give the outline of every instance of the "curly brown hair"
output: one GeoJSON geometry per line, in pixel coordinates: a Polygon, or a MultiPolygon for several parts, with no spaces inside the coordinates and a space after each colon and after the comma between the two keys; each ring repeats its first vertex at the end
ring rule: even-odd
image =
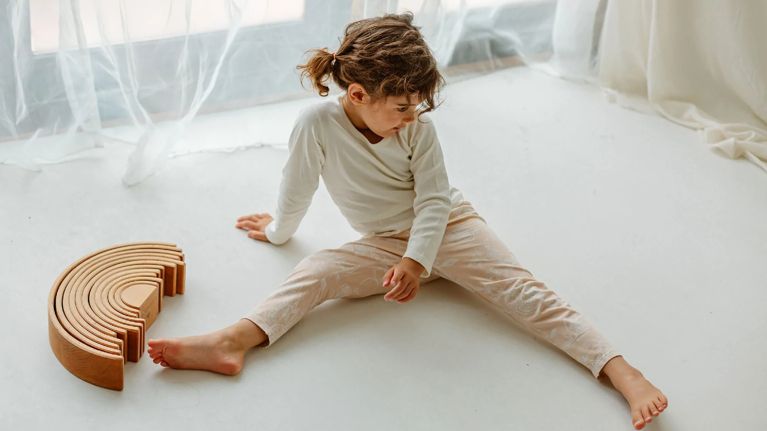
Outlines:
{"type": "Polygon", "coordinates": [[[347,90],[351,83],[359,83],[371,97],[373,102],[392,96],[396,97],[417,94],[423,102],[419,115],[436,109],[435,99],[445,80],[438,70],[435,58],[421,35],[419,28],[412,24],[414,14],[407,12],[402,14],[389,14],[379,17],[365,19],[353,22],[347,25],[344,38],[334,56],[327,48],[308,50],[314,53],[305,64],[297,66],[301,73],[302,86],[304,77],[310,78],[314,87],[321,96],[327,96],[330,88],[324,84],[328,74],[341,89],[347,90]]]}

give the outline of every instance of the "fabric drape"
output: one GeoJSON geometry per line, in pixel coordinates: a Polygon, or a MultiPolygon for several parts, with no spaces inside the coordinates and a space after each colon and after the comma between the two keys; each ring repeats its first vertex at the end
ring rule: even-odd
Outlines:
{"type": "Polygon", "coordinates": [[[623,104],[639,108],[643,99],[663,116],[682,125],[702,131],[703,140],[731,158],[744,157],[767,171],[767,49],[764,44],[767,39],[767,2],[743,0],[720,1],[710,0],[644,0],[640,1],[610,1],[607,6],[600,50],[599,83],[615,92],[616,99],[623,104]]]}

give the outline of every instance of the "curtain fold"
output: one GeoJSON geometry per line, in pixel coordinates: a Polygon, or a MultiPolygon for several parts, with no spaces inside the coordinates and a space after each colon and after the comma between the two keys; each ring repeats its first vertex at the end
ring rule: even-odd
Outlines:
{"type": "Polygon", "coordinates": [[[638,101],[647,100],[652,108],[665,117],[684,126],[700,130],[704,141],[731,158],[743,157],[767,171],[767,52],[764,45],[767,40],[767,2],[742,0],[722,2],[711,0],[642,0],[638,1],[610,1],[607,7],[600,51],[599,80],[602,85],[614,91],[615,100],[627,106],[638,107],[638,101]]]}
{"type": "Polygon", "coordinates": [[[547,63],[543,64],[545,71],[567,79],[595,83],[596,69],[596,62],[604,15],[607,0],[570,0],[558,3],[555,15],[552,36],[553,56],[547,63]]]}

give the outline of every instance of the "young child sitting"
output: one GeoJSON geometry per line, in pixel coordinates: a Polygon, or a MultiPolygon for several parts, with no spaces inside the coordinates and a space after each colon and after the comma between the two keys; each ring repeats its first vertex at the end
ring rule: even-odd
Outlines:
{"type": "Polygon", "coordinates": [[[156,364],[177,369],[198,369],[233,375],[240,372],[247,350],[274,343],[314,307],[327,300],[384,294],[384,299],[402,304],[415,299],[421,284],[443,277],[473,292],[498,307],[528,331],[560,348],[598,377],[603,372],[629,403],[634,428],[641,429],[668,406],[667,398],[624,359],[591,323],[523,267],[459,191],[450,185],[434,125],[423,114],[436,108],[435,96],[444,82],[428,47],[409,13],[362,20],[348,24],[343,42],[335,53],[317,49],[302,70],[322,96],[329,95],[325,80],[329,75],[345,94],[302,111],[289,139],[290,152],[283,174],[275,217],[265,213],[242,216],[235,225],[257,241],[284,244],[297,230],[322,177],[331,196],[353,228],[364,236],[336,249],[320,251],[302,260],[277,291],[242,319],[228,327],[202,336],[149,340],[149,353],[156,364]]]}

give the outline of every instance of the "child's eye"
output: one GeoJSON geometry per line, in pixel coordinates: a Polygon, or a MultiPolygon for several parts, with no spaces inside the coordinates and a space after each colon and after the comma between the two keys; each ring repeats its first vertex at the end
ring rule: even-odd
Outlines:
{"type": "Polygon", "coordinates": [[[400,112],[406,112],[408,108],[404,107],[396,109],[400,112]]]}

